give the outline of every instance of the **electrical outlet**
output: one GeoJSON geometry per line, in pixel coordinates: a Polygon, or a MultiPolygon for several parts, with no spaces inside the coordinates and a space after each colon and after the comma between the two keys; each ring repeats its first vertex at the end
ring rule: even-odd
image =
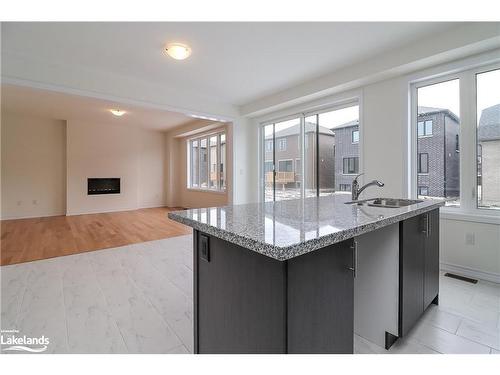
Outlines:
{"type": "Polygon", "coordinates": [[[473,233],[466,233],[465,237],[465,241],[466,245],[474,245],[475,243],[475,234],[473,233]]]}

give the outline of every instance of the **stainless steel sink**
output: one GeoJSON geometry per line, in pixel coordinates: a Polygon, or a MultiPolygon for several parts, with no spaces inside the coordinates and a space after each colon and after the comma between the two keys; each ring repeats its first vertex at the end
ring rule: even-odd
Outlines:
{"type": "Polygon", "coordinates": [[[355,204],[360,205],[377,207],[394,208],[398,208],[407,206],[423,202],[422,200],[401,199],[397,198],[372,198],[372,199],[344,202],[347,204],[355,204]]]}

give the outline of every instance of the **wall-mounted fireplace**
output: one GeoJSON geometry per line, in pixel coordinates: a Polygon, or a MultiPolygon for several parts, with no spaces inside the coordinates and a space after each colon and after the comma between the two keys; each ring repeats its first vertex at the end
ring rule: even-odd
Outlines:
{"type": "Polygon", "coordinates": [[[88,178],[88,195],[112,194],[120,194],[120,178],[88,178]]]}

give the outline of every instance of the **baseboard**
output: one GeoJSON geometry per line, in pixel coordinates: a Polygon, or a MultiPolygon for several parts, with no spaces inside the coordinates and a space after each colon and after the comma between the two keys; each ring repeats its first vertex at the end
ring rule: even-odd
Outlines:
{"type": "Polygon", "coordinates": [[[151,205],[141,206],[129,208],[122,208],[107,210],[97,210],[78,212],[67,213],[66,216],[73,216],[91,214],[107,213],[120,212],[130,211],[149,208],[157,208],[168,207],[163,204],[159,205],[151,205]]]}
{"type": "Polygon", "coordinates": [[[12,215],[2,216],[1,215],[0,220],[13,220],[28,219],[39,218],[48,217],[63,216],[67,215],[63,212],[61,213],[51,213],[47,214],[27,215],[12,215]]]}
{"type": "Polygon", "coordinates": [[[450,272],[465,276],[471,278],[483,280],[492,282],[500,284],[500,274],[486,271],[483,271],[471,268],[453,264],[445,263],[440,263],[441,270],[450,272]]]}

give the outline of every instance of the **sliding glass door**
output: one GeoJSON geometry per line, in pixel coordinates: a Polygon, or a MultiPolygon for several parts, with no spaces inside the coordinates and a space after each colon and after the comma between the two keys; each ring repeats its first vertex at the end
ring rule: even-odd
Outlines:
{"type": "Polygon", "coordinates": [[[301,143],[300,131],[301,125],[300,117],[294,119],[275,123],[264,126],[264,187],[265,201],[281,200],[286,199],[295,199],[301,197],[301,143]]]}
{"type": "Polygon", "coordinates": [[[359,171],[359,108],[357,103],[339,108],[307,114],[289,120],[263,125],[263,156],[264,201],[270,201],[328,195],[339,191],[350,192],[352,180],[359,171]]]}

